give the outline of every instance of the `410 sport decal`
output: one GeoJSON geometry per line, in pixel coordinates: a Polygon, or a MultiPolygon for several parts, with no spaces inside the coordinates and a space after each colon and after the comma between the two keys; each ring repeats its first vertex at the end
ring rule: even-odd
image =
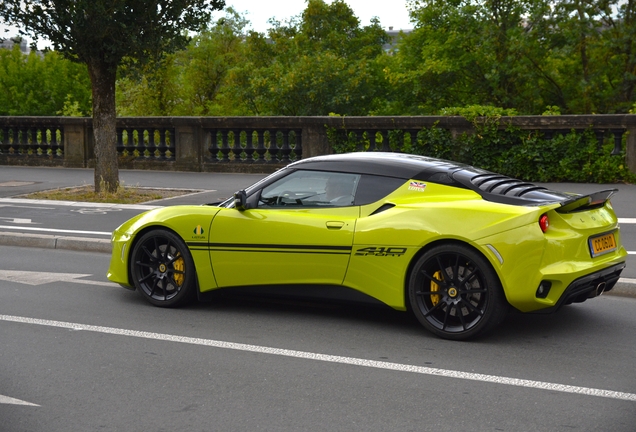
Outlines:
{"type": "Polygon", "coordinates": [[[392,247],[366,247],[355,251],[355,256],[401,256],[405,254],[408,248],[392,247]]]}

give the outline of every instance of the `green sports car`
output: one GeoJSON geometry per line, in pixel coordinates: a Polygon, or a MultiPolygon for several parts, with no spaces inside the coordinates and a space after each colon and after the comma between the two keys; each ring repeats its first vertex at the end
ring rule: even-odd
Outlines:
{"type": "Polygon", "coordinates": [[[613,288],[624,268],[627,253],[621,243],[620,228],[609,200],[616,189],[585,195],[563,193],[459,163],[405,154],[370,152],[315,157],[295,162],[236,194],[224,202],[206,205],[165,207],[140,214],[118,227],[112,237],[112,256],[108,276],[110,280],[138,291],[153,305],[171,307],[220,288],[237,287],[289,286],[300,292],[338,286],[353,289],[398,310],[411,310],[424,327],[442,338],[462,340],[490,331],[502,321],[511,306],[522,312],[555,311],[564,305],[587,300],[613,288]]]}

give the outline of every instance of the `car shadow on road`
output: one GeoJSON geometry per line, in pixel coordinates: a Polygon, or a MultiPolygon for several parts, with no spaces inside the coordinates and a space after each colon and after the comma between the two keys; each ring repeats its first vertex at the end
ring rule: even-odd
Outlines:
{"type": "Polygon", "coordinates": [[[317,320],[330,320],[334,319],[362,325],[389,327],[394,327],[396,331],[417,333],[421,328],[411,313],[396,310],[369,297],[348,296],[346,292],[343,297],[337,295],[315,296],[311,294],[295,295],[288,292],[278,290],[255,293],[249,290],[230,289],[219,291],[205,301],[194,303],[187,307],[203,311],[208,310],[218,313],[226,312],[230,313],[241,312],[263,316],[276,316],[297,317],[306,321],[310,317],[317,320]]]}
{"type": "MultiPolygon", "coordinates": [[[[213,312],[216,319],[225,314],[231,315],[245,314],[247,319],[261,322],[265,319],[283,318],[293,321],[297,320],[306,323],[309,319],[322,326],[335,321],[341,324],[364,326],[373,331],[380,329],[384,332],[393,332],[406,336],[437,338],[422,327],[412,313],[395,310],[381,303],[368,298],[319,297],[311,295],[295,295],[278,291],[261,291],[229,289],[215,291],[203,301],[195,301],[179,309],[187,313],[195,313],[200,316],[213,312]]],[[[555,313],[522,313],[512,309],[501,324],[490,333],[471,341],[493,344],[508,343],[512,341],[568,338],[583,332],[589,335],[602,337],[606,332],[612,331],[612,318],[583,305],[575,304],[563,308],[555,313]]],[[[135,293],[123,292],[126,296],[126,303],[131,301],[153,308],[135,293]]]]}

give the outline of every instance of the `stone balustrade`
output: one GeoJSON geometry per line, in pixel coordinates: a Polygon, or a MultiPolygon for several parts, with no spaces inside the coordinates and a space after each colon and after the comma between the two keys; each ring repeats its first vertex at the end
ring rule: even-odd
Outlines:
{"type": "MultiPolygon", "coordinates": [[[[295,160],[332,153],[327,130],[344,132],[367,143],[358,150],[371,151],[379,150],[390,151],[389,132],[401,131],[412,138],[423,128],[437,127],[448,130],[454,136],[473,132],[473,125],[462,117],[412,116],[385,117],[125,117],[117,119],[117,146],[121,168],[221,172],[271,172],[295,160]]],[[[0,117],[0,165],[18,165],[88,167],[94,166],[94,149],[91,118],[55,117],[0,117]]],[[[556,134],[592,129],[601,143],[614,140],[613,154],[623,154],[622,141],[626,133],[626,163],[632,173],[636,173],[636,115],[566,115],[562,116],[529,116],[501,117],[500,128],[510,125],[525,130],[540,131],[547,140],[556,134]]]]}

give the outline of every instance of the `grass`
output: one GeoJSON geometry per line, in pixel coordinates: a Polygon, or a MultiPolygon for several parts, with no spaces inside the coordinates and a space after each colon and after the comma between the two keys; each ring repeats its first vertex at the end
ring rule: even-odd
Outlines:
{"type": "Polygon", "coordinates": [[[117,191],[112,193],[106,192],[95,193],[93,185],[85,185],[83,186],[62,188],[37,192],[21,196],[23,198],[34,199],[57,200],[87,202],[106,203],[131,204],[142,203],[186,194],[192,192],[187,190],[169,189],[159,189],[124,186],[120,186],[117,191]]]}

